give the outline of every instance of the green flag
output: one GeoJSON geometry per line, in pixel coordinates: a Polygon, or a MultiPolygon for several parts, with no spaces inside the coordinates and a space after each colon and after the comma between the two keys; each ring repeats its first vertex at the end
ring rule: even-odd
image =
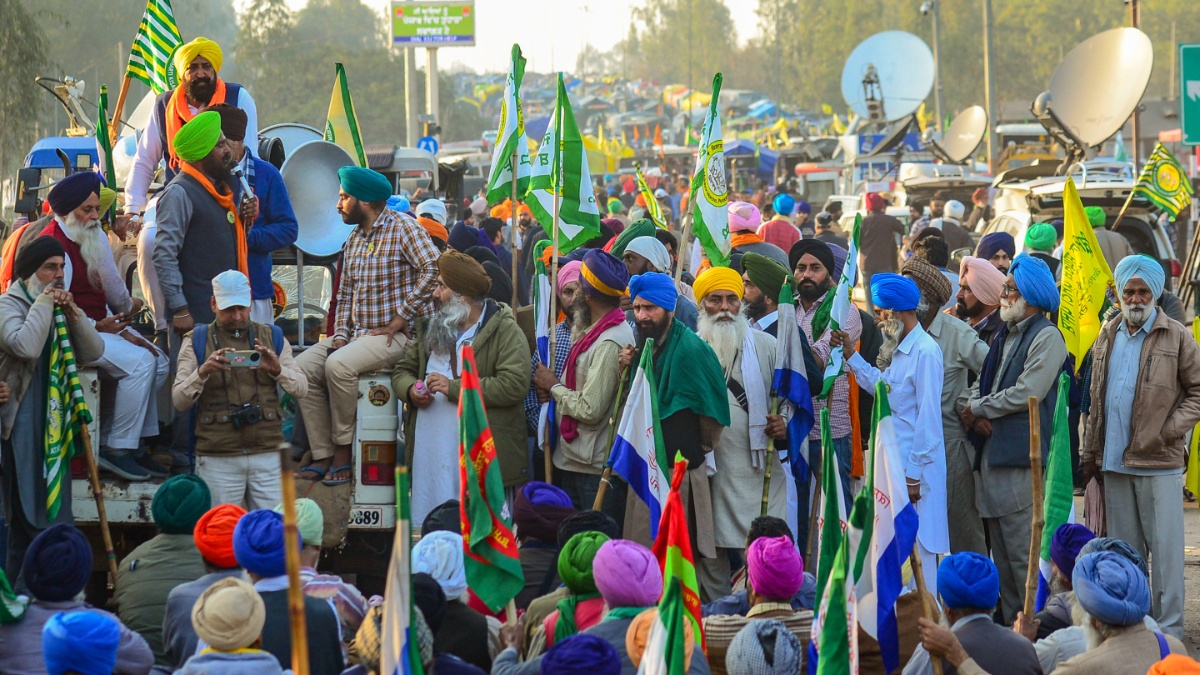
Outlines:
{"type": "Polygon", "coordinates": [[[174,88],[174,84],[168,80],[168,72],[174,51],[183,43],[174,18],[170,0],[148,0],[144,14],[133,42],[125,76],[141,81],[151,88],[155,94],[174,88]]]}
{"type": "Polygon", "coordinates": [[[1074,504],[1070,441],[1069,398],[1070,375],[1064,372],[1059,374],[1050,447],[1045,472],[1044,507],[1044,526],[1042,532],[1039,566],[1039,583],[1035,606],[1040,612],[1051,595],[1049,585],[1052,570],[1050,553],[1052,540],[1059,527],[1064,524],[1074,522],[1074,504]]]}
{"type": "Polygon", "coordinates": [[[1175,218],[1179,212],[1190,205],[1193,192],[1192,184],[1184,168],[1165,146],[1160,141],[1155,147],[1140,175],[1133,192],[1142,195],[1159,207],[1168,212],[1175,218]]]}
{"type": "Polygon", "coordinates": [[[636,183],[639,192],[646,203],[646,215],[659,229],[667,229],[667,224],[660,205],[650,189],[645,179],[641,169],[640,163],[634,162],[636,183]]]}
{"type": "Polygon", "coordinates": [[[57,516],[61,507],[63,486],[69,472],[69,461],[82,451],[91,451],[83,446],[81,428],[93,420],[84,398],[76,367],[75,358],[62,308],[54,307],[54,330],[46,347],[48,370],[44,467],[47,489],[46,497],[47,519],[52,522],[57,516]]]}
{"type": "MultiPolygon", "coordinates": [[[[826,294],[812,321],[813,340],[819,340],[824,334],[826,329],[841,331],[847,324],[849,311],[857,311],[852,304],[852,290],[857,281],[858,253],[862,215],[857,213],[851,237],[848,243],[848,253],[842,275],[834,291],[826,294]]],[[[834,383],[844,370],[844,357],[841,349],[833,349],[830,354],[830,358],[823,375],[823,387],[820,396],[824,398],[830,396],[834,383]]],[[[864,292],[871,293],[868,287],[864,292]]]]}
{"type": "Polygon", "coordinates": [[[818,530],[819,534],[816,576],[816,597],[821,597],[840,545],[847,523],[845,504],[830,424],[830,415],[828,405],[820,410],[820,424],[822,448],[822,466],[820,503],[822,507],[818,512],[818,530]]]}
{"type": "MultiPolygon", "coordinates": [[[[107,118],[108,110],[108,94],[107,85],[101,85],[98,102],[98,117],[96,127],[96,141],[102,158],[106,185],[113,190],[117,190],[109,127],[107,118]]],[[[109,209],[110,215],[115,215],[115,203],[109,209]]]]}
{"type": "Polygon", "coordinates": [[[657,614],[647,637],[639,672],[658,675],[685,675],[688,671],[686,664],[685,626],[684,624],[685,606],[681,582],[677,576],[667,580],[665,589],[657,608],[657,614]]]}
{"type": "Polygon", "coordinates": [[[816,675],[850,675],[858,672],[857,603],[854,583],[848,583],[851,543],[849,537],[843,537],[832,560],[829,577],[819,597],[818,609],[812,624],[812,637],[807,658],[811,661],[815,658],[817,663],[816,675]]]}
{"type": "Polygon", "coordinates": [[[558,91],[553,123],[549,125],[537,153],[534,157],[526,202],[535,218],[550,234],[554,221],[554,197],[558,195],[558,235],[559,255],[567,254],[600,234],[600,216],[594,193],[582,136],[578,128],[561,72],[558,77],[558,91]]]}
{"type": "Polygon", "coordinates": [[[727,214],[728,188],[725,171],[722,131],[718,103],[723,76],[719,73],[714,76],[712,97],[702,130],[695,171],[691,182],[692,230],[700,242],[705,254],[713,266],[729,266],[731,251],[731,238],[727,214]]]}
{"type": "Polygon", "coordinates": [[[512,197],[514,178],[517,184],[515,191],[520,196],[528,191],[530,172],[530,154],[521,104],[520,89],[526,62],[518,45],[514,44],[511,53],[511,68],[507,78],[502,100],[497,137],[486,192],[487,202],[495,204],[512,197]],[[517,160],[515,172],[513,165],[514,154],[517,160]]]}
{"type": "Polygon", "coordinates": [[[464,565],[467,582],[482,602],[494,612],[499,611],[524,587],[523,572],[510,520],[503,517],[505,495],[503,481],[487,416],[473,350],[469,344],[462,347],[461,359],[462,379],[458,405],[459,429],[461,530],[464,542],[464,565]]]}

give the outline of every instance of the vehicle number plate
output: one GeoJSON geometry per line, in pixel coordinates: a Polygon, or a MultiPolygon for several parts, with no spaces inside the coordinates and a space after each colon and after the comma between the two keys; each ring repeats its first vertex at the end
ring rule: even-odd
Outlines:
{"type": "Polygon", "coordinates": [[[355,507],[351,509],[349,517],[349,524],[353,527],[381,527],[383,523],[383,507],[355,507]]]}

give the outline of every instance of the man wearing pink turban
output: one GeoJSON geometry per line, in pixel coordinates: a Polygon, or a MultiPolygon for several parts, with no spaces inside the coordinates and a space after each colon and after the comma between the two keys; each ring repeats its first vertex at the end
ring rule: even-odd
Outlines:
{"type": "Polygon", "coordinates": [[[784,266],[788,266],[786,250],[765,241],[757,232],[762,222],[762,217],[758,208],[749,202],[730,202],[727,207],[732,249],[733,253],[741,253],[754,252],[774,259],[784,266]]]}
{"type": "Polygon", "coordinates": [[[982,341],[990,346],[993,338],[1005,324],[999,316],[1000,295],[1006,276],[986,259],[968,256],[963,258],[960,264],[960,286],[956,299],[955,312],[958,317],[968,322],[975,330],[982,341]]]}

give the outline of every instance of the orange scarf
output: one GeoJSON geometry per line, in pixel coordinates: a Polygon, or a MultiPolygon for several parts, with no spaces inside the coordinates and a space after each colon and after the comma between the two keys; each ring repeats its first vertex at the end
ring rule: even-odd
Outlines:
{"type": "MultiPolygon", "coordinates": [[[[183,92],[183,86],[181,82],[169,99],[166,110],[166,130],[167,146],[164,150],[169,158],[169,166],[173,169],[179,169],[181,164],[173,149],[173,140],[182,126],[192,119],[194,115],[189,108],[186,97],[183,92]]],[[[209,103],[226,101],[226,87],[224,81],[216,77],[216,89],[209,103]]]]}
{"type": "Polygon", "coordinates": [[[743,231],[731,236],[731,247],[735,248],[746,245],[758,243],[763,243],[764,240],[757,234],[751,231],[743,231]]]}
{"type": "Polygon", "coordinates": [[[223,208],[233,216],[237,248],[237,260],[238,270],[248,276],[248,265],[247,261],[248,251],[245,230],[241,220],[239,211],[234,204],[232,190],[227,194],[220,194],[209,179],[199,170],[193,164],[185,162],[182,166],[182,171],[192,177],[201,184],[213,199],[223,208]]]}

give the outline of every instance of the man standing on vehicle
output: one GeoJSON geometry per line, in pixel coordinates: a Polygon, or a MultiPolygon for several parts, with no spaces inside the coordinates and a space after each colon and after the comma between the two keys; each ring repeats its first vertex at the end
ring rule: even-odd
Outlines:
{"type": "Polygon", "coordinates": [[[172,402],[179,411],[194,409],[196,471],[210,487],[213,504],[235,503],[248,509],[271,508],[282,498],[277,448],[284,441],[278,388],[297,399],[304,399],[309,385],[293,359],[291,348],[278,327],[250,321],[251,287],[243,273],[229,270],[213,278],[211,304],[216,317],[211,324],[201,325],[184,337],[172,392],[172,402]]]}
{"type": "Polygon", "coordinates": [[[1184,530],[1180,498],[1187,434],[1200,419],[1200,349],[1188,329],[1155,308],[1166,278],[1160,263],[1147,255],[1132,255],[1119,262],[1114,274],[1121,297],[1121,314],[1106,323],[1092,348],[1091,411],[1085,419],[1081,462],[1087,483],[1093,477],[1103,481],[1108,535],[1126,541],[1152,562],[1152,613],[1164,631],[1176,637],[1182,637],[1184,604],[1183,546],[1184,530]]]}
{"type": "Polygon", "coordinates": [[[347,484],[352,476],[351,443],[353,439],[360,373],[392,367],[403,355],[416,321],[431,312],[430,302],[436,285],[439,252],[421,226],[412,217],[385,208],[393,186],[382,173],[350,165],[338,171],[341,187],[337,209],[345,223],[354,226],[343,248],[343,263],[333,334],[304,352],[296,362],[307,378],[311,394],[300,401],[312,455],[312,463],[301,468],[296,477],[314,480],[323,478],[326,486],[347,484]]]}
{"type": "MultiPolygon", "coordinates": [[[[863,288],[870,289],[872,275],[881,272],[890,272],[895,273],[898,269],[898,250],[896,236],[904,237],[904,226],[897,218],[886,214],[886,200],[877,193],[870,193],[866,195],[868,215],[861,221],[859,251],[863,288]]],[[[869,312],[875,311],[869,291],[865,294],[869,312]]]]}

